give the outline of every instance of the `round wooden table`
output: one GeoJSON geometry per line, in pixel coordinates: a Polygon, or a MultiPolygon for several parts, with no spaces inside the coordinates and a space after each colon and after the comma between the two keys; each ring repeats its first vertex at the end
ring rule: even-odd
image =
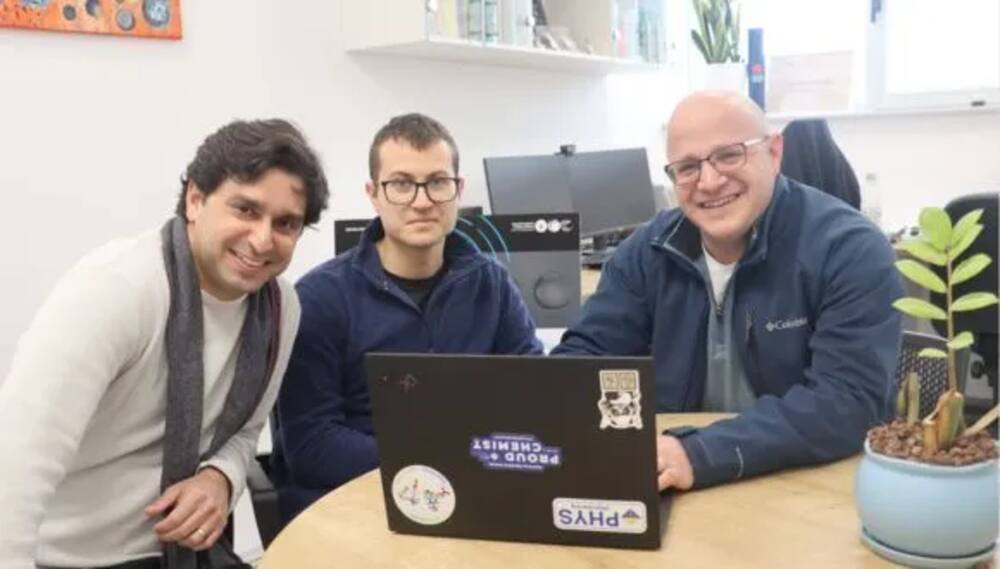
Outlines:
{"type": "MultiPolygon", "coordinates": [[[[895,566],[871,553],[859,540],[859,522],[853,501],[853,485],[858,456],[827,465],[782,472],[705,490],[682,493],[675,496],[661,549],[653,552],[589,547],[515,543],[402,535],[388,531],[379,474],[376,470],[326,495],[291,522],[266,551],[261,565],[264,569],[329,568],[511,568],[524,569],[550,567],[562,569],[604,567],[623,569],[686,567],[804,567],[867,568],[895,566]]],[[[706,425],[725,416],[715,414],[666,414],[656,417],[659,429],[680,425],[706,425]]]]}

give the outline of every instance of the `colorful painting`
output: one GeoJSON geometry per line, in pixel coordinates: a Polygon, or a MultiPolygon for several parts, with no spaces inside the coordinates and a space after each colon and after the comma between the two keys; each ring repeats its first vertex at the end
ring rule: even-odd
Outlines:
{"type": "Polygon", "coordinates": [[[154,38],[180,39],[181,32],[180,0],[0,0],[0,27],[7,27],[54,31],[105,34],[154,38]]]}

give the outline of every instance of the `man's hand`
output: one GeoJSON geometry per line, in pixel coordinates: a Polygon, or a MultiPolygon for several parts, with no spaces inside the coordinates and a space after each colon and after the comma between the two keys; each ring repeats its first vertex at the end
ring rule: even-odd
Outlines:
{"type": "Polygon", "coordinates": [[[690,489],[693,485],[694,481],[693,471],[685,451],[677,438],[670,436],[657,436],[657,478],[659,491],[672,487],[682,490],[690,489]]]}
{"type": "Polygon", "coordinates": [[[208,549],[216,542],[226,525],[230,493],[230,484],[226,476],[220,471],[212,467],[205,467],[194,476],[172,485],[155,501],[145,508],[146,515],[152,517],[161,516],[169,511],[166,517],[153,526],[158,539],[162,542],[177,542],[181,545],[197,551],[208,549]]]}

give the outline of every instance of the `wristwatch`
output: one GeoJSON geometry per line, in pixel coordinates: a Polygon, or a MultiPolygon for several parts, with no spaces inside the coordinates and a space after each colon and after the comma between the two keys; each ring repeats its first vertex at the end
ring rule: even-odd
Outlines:
{"type": "Polygon", "coordinates": [[[665,430],[660,434],[667,435],[680,439],[698,432],[698,428],[696,427],[684,425],[686,426],[671,427],[665,430]]]}

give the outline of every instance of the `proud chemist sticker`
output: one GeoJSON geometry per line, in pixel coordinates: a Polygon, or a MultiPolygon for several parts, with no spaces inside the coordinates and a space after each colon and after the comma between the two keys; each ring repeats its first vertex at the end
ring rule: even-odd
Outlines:
{"type": "Polygon", "coordinates": [[[495,470],[512,470],[526,472],[541,472],[548,468],[557,467],[562,463],[562,451],[561,447],[545,446],[535,435],[512,433],[494,433],[488,436],[473,437],[470,444],[470,454],[488,469],[495,470]]]}
{"type": "Polygon", "coordinates": [[[397,508],[410,520],[425,525],[437,525],[447,520],[454,511],[456,499],[452,486],[445,476],[433,468],[423,465],[410,465],[399,470],[393,478],[392,487],[392,495],[397,508]]]}

